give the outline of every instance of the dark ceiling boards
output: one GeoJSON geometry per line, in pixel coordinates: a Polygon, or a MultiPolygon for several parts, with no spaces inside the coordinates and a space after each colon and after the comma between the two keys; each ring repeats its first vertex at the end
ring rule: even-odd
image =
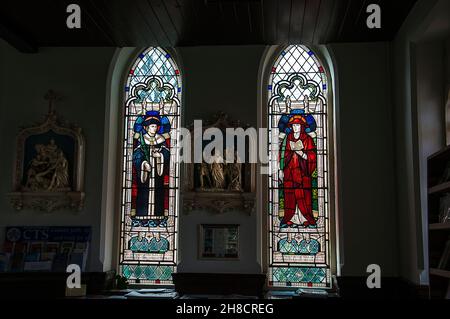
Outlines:
{"type": "Polygon", "coordinates": [[[40,0],[25,2],[6,0],[1,3],[0,14],[0,36],[22,52],[32,52],[43,46],[185,46],[210,45],[290,44],[294,43],[317,44],[336,42],[384,41],[392,40],[414,4],[416,0],[243,0],[75,0],[40,0]],[[366,9],[371,2],[381,5],[382,29],[368,29],[366,25],[367,14],[366,9]],[[66,24],[67,15],[66,8],[70,3],[78,3],[81,8],[81,29],[67,29],[66,24]]]}

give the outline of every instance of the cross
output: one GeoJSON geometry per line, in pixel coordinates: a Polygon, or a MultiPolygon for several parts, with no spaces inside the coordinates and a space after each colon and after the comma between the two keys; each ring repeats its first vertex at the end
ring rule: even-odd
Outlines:
{"type": "Polygon", "coordinates": [[[53,114],[55,112],[54,109],[54,103],[60,100],[61,100],[61,96],[54,91],[50,89],[45,95],[44,97],[48,102],[49,114],[53,114]]]}

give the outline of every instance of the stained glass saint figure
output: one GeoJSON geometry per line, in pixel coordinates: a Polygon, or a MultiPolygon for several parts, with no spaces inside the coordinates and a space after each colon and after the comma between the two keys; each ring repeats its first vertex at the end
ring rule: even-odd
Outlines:
{"type": "Polygon", "coordinates": [[[135,133],[133,147],[132,201],[131,216],[133,227],[166,227],[169,207],[169,178],[170,156],[170,123],[167,117],[160,115],[159,111],[146,111],[144,115],[138,116],[135,122],[133,129],[135,133]]]}
{"type": "Polygon", "coordinates": [[[178,260],[178,205],[180,168],[178,141],[181,117],[181,103],[183,90],[181,73],[170,53],[160,47],[150,47],[138,55],[128,71],[125,87],[123,150],[122,165],[121,221],[120,232],[121,241],[119,258],[120,274],[126,278],[130,284],[157,285],[173,285],[172,273],[176,272],[178,260]]]}
{"type": "Polygon", "coordinates": [[[270,161],[269,166],[269,243],[268,247],[269,253],[268,286],[281,287],[294,287],[327,288],[331,287],[331,261],[330,213],[333,208],[330,204],[330,196],[329,187],[332,174],[328,157],[330,141],[328,137],[330,120],[327,103],[330,92],[324,66],[313,51],[302,45],[289,45],[281,51],[271,68],[267,88],[268,105],[267,122],[269,128],[268,141],[270,161]]]}
{"type": "Polygon", "coordinates": [[[313,198],[312,194],[313,182],[313,175],[317,166],[317,152],[315,143],[313,139],[308,133],[313,132],[316,128],[316,123],[314,117],[310,114],[305,114],[304,109],[296,109],[281,117],[278,126],[280,133],[280,170],[279,174],[281,185],[279,194],[281,206],[280,213],[280,228],[296,228],[300,227],[311,228],[317,228],[316,220],[313,214],[313,198]]]}

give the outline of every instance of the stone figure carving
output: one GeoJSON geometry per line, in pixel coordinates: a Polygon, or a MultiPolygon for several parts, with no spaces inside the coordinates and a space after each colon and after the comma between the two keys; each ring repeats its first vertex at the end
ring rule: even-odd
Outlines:
{"type": "Polygon", "coordinates": [[[197,170],[199,185],[201,190],[218,191],[223,191],[227,190],[232,191],[243,191],[242,184],[242,165],[236,151],[226,149],[227,154],[226,159],[233,159],[226,161],[219,153],[212,156],[210,164],[205,163],[201,163],[197,166],[197,170]]]}
{"type": "Polygon", "coordinates": [[[241,180],[242,170],[242,163],[240,163],[240,160],[236,151],[234,153],[234,161],[231,163],[227,164],[227,173],[229,182],[228,189],[234,191],[242,191],[242,184],[241,180]]]}
{"type": "Polygon", "coordinates": [[[211,165],[210,166],[212,178],[213,186],[216,189],[224,189],[225,187],[225,181],[224,162],[222,156],[218,153],[213,156],[211,165]]]}
{"type": "Polygon", "coordinates": [[[48,145],[40,144],[35,145],[36,156],[30,161],[26,176],[26,181],[24,186],[25,190],[38,191],[65,191],[70,190],[69,183],[69,167],[68,162],[62,150],[60,150],[53,139],[52,139],[48,145]]]}
{"type": "Polygon", "coordinates": [[[54,166],[54,170],[52,178],[50,185],[48,189],[50,190],[63,188],[67,188],[69,185],[68,162],[64,155],[64,154],[61,150],[57,150],[57,157],[56,162],[54,166]]]}
{"type": "Polygon", "coordinates": [[[209,165],[205,163],[201,163],[198,169],[199,169],[199,172],[200,186],[202,189],[209,188],[213,185],[212,184],[210,174],[210,170],[209,165]]]}

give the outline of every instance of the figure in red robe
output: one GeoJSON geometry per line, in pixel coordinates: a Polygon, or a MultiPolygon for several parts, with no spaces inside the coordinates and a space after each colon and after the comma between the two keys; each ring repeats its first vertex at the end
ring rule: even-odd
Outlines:
{"type": "Polygon", "coordinates": [[[281,150],[282,166],[280,170],[280,178],[283,183],[284,201],[284,215],[281,220],[281,228],[291,227],[295,228],[301,226],[311,228],[317,228],[316,221],[313,215],[312,206],[312,177],[317,165],[317,155],[316,146],[312,137],[308,135],[305,131],[308,126],[306,118],[302,115],[293,115],[290,119],[288,125],[290,129],[283,143],[281,150]],[[300,217],[296,212],[300,212],[304,220],[300,225],[300,217]]]}

